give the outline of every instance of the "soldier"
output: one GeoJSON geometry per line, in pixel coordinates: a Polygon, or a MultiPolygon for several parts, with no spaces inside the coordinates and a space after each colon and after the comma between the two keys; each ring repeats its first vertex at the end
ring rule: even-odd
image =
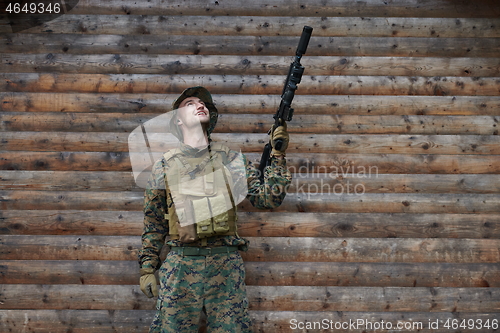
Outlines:
{"type": "Polygon", "coordinates": [[[286,124],[275,129],[271,134],[273,139],[282,138],[284,142],[280,151],[273,149],[270,166],[266,169],[263,183],[259,178],[259,171],[243,155],[211,141],[210,136],[217,122],[218,112],[207,89],[200,87],[192,87],[183,91],[173,104],[175,115],[171,121],[171,130],[182,142],[180,147],[169,151],[155,163],[145,192],[144,211],[144,231],[142,237],[142,248],[139,254],[141,290],[149,297],[158,296],[156,313],[149,332],[170,332],[174,333],[197,332],[201,310],[206,314],[208,332],[213,333],[251,332],[251,323],[248,312],[248,303],[245,287],[245,272],[243,262],[238,250],[246,250],[249,242],[237,235],[236,214],[237,195],[244,187],[244,194],[255,207],[266,209],[278,207],[285,197],[285,187],[291,182],[291,176],[286,167],[285,153],[288,143],[286,124]],[[166,240],[170,250],[164,262],[160,263],[159,254],[166,240]],[[161,287],[158,291],[156,278],[154,274],[157,269],[161,287]],[[239,158],[244,168],[237,168],[239,158]]]}

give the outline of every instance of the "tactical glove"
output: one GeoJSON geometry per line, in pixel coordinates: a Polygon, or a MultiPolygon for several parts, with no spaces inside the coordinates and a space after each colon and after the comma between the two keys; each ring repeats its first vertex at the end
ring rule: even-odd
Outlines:
{"type": "Polygon", "coordinates": [[[141,275],[140,280],[140,288],[143,293],[149,298],[156,297],[158,296],[158,292],[157,281],[152,268],[144,268],[140,270],[141,275]]]}
{"type": "Polygon", "coordinates": [[[281,125],[277,127],[273,127],[271,137],[271,144],[272,148],[271,155],[274,156],[285,156],[285,150],[287,149],[289,141],[289,135],[287,131],[287,124],[285,121],[281,121],[281,125]],[[276,140],[281,140],[282,144],[281,143],[281,147],[277,147],[276,142],[276,140]]]}

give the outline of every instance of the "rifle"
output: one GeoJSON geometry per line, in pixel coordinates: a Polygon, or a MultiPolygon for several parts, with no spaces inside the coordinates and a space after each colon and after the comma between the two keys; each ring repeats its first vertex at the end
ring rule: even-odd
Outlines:
{"type": "MultiPolygon", "coordinates": [[[[272,129],[271,127],[270,134],[277,127],[282,125],[282,121],[291,121],[293,116],[293,108],[291,108],[291,104],[294,97],[297,86],[300,82],[304,71],[304,67],[300,63],[303,54],[305,54],[312,32],[313,28],[308,26],[304,26],[302,33],[296,52],[295,59],[291,64],[289,70],[281,96],[281,101],[278,109],[276,113],[273,117],[276,121],[272,129]]],[[[261,182],[264,177],[264,171],[267,166],[270,165],[270,156],[272,148],[271,144],[267,143],[264,148],[259,167],[261,182]]],[[[281,139],[275,141],[275,147],[279,150],[283,143],[281,139]]]]}

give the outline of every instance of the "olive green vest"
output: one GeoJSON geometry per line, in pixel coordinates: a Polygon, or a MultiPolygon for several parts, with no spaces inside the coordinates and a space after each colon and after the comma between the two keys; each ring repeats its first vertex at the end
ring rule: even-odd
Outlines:
{"type": "Polygon", "coordinates": [[[210,151],[200,157],[188,157],[179,149],[174,149],[164,154],[165,164],[169,166],[165,168],[166,201],[169,212],[165,216],[169,221],[169,233],[172,239],[178,239],[182,242],[187,243],[214,236],[236,235],[236,209],[231,189],[232,185],[232,176],[226,167],[229,148],[220,144],[212,144],[210,151]]]}

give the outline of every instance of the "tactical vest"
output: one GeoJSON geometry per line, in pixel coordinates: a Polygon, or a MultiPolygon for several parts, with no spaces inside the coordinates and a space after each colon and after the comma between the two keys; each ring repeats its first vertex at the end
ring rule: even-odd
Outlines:
{"type": "Polygon", "coordinates": [[[174,149],[164,154],[165,164],[169,166],[165,168],[166,202],[168,212],[165,217],[169,220],[169,233],[172,239],[177,239],[184,243],[188,243],[214,236],[236,235],[236,209],[231,189],[233,184],[231,174],[226,167],[229,148],[219,144],[213,144],[208,152],[200,157],[188,157],[179,149],[174,149]]]}

